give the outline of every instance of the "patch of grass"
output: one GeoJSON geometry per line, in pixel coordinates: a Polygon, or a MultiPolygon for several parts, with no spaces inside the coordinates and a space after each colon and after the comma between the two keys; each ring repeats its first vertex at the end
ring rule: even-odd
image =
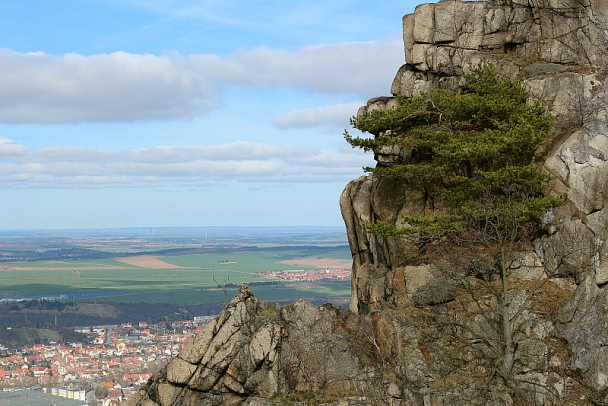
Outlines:
{"type": "Polygon", "coordinates": [[[537,281],[529,281],[512,278],[515,286],[525,290],[528,295],[534,293],[531,300],[531,309],[536,312],[542,314],[552,317],[556,315],[558,311],[564,307],[565,303],[571,295],[573,293],[565,289],[554,283],[550,280],[543,284],[539,289],[534,292],[533,291],[537,284],[537,281]]]}

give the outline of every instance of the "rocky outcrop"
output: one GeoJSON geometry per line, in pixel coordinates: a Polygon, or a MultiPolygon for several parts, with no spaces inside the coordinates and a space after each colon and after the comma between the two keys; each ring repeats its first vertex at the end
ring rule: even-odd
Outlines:
{"type": "MultiPolygon", "coordinates": [[[[410,97],[435,87],[453,88],[463,85],[462,72],[482,61],[490,61],[499,67],[504,76],[523,80],[534,98],[542,100],[550,112],[558,117],[561,135],[544,153],[544,168],[556,177],[554,188],[555,194],[568,193],[572,205],[553,221],[561,224],[574,213],[594,237],[603,235],[603,210],[608,194],[607,179],[608,137],[606,99],[606,69],[608,65],[608,8],[603,2],[584,0],[506,0],[487,2],[442,1],[436,4],[422,4],[403,18],[406,64],[398,71],[391,88],[393,95],[410,97]]],[[[380,220],[396,226],[402,216],[424,213],[429,203],[420,192],[384,179],[367,176],[351,182],[341,196],[341,206],[348,232],[354,259],[353,286],[351,310],[366,312],[385,302],[396,303],[401,295],[412,294],[417,284],[412,279],[428,273],[426,269],[414,272],[409,267],[407,249],[392,247],[390,243],[376,239],[366,234],[364,224],[380,220]]],[[[407,161],[407,152],[388,148],[375,156],[380,166],[407,161]]],[[[608,274],[602,260],[606,255],[603,238],[596,238],[593,244],[601,246],[595,269],[596,281],[599,285],[608,281],[608,274]]],[[[395,97],[372,98],[357,114],[362,115],[369,111],[389,108],[396,103],[395,97]]]]}
{"type": "MultiPolygon", "coordinates": [[[[437,273],[436,263],[421,263],[416,257],[417,246],[369,234],[364,225],[380,221],[399,227],[404,216],[420,216],[439,204],[405,181],[365,175],[349,183],[339,198],[353,257],[352,293],[349,311],[331,306],[316,307],[302,300],[288,306],[271,305],[257,300],[244,286],[223,313],[132,399],[129,405],[260,405],[293,404],[356,405],[397,405],[514,404],[517,399],[507,395],[500,385],[486,385],[492,366],[483,360],[495,349],[487,340],[491,320],[483,313],[497,304],[484,296],[473,302],[458,294],[457,287],[437,273]]],[[[525,404],[600,404],[608,401],[608,310],[608,129],[606,125],[608,77],[608,3],[602,0],[497,0],[485,2],[442,1],[419,6],[402,20],[406,64],[398,70],[391,88],[392,96],[371,99],[357,114],[396,106],[397,96],[410,97],[434,87],[457,88],[464,85],[463,73],[480,61],[492,61],[504,76],[524,81],[532,98],[542,101],[557,118],[557,134],[539,155],[539,165],[554,176],[552,194],[569,194],[568,203],[545,217],[546,235],[538,239],[535,252],[523,257],[512,292],[511,311],[519,315],[514,328],[518,345],[514,354],[513,373],[526,394],[525,404]],[[535,283],[542,276],[530,264],[543,263],[555,276],[543,286],[535,283]],[[541,294],[530,303],[526,292],[540,287],[541,294]]],[[[409,161],[412,152],[403,147],[386,147],[376,153],[377,165],[388,166],[409,161]]]]}
{"type": "Polygon", "coordinates": [[[422,4],[416,8],[415,13],[407,15],[403,18],[404,45],[407,64],[402,67],[395,78],[391,90],[393,94],[410,96],[435,86],[458,83],[460,73],[472,63],[489,58],[500,64],[504,73],[532,75],[553,74],[569,70],[572,66],[601,67],[606,63],[607,48],[606,25],[608,20],[605,2],[596,0],[499,0],[487,2],[442,1],[436,4],[422,4]]]}
{"type": "Polygon", "coordinates": [[[399,388],[387,378],[375,375],[373,366],[377,364],[379,357],[370,335],[365,334],[372,326],[363,324],[361,319],[345,309],[328,305],[317,307],[301,299],[288,306],[273,305],[257,300],[245,284],[220,315],[190,343],[134,397],[127,404],[144,406],[195,405],[268,405],[297,400],[335,404],[337,399],[347,400],[353,404],[399,404],[401,394],[399,388]]]}

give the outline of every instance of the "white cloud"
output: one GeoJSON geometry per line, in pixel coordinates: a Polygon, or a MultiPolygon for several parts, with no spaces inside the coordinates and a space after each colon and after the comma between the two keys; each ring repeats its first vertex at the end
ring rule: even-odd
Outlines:
{"type": "Polygon", "coordinates": [[[238,52],[223,58],[216,55],[202,54],[186,56],[171,54],[161,56],[121,52],[88,56],[69,54],[58,56],[41,53],[20,53],[5,49],[0,52],[0,123],[49,123],[189,119],[201,116],[221,104],[222,89],[229,85],[251,88],[295,88],[318,93],[338,93],[355,95],[360,99],[388,93],[391,78],[400,63],[400,42],[372,42],[309,46],[294,52],[264,48],[238,52]]]}
{"type": "Polygon", "coordinates": [[[209,146],[162,146],[151,148],[134,150],[126,152],[126,159],[131,162],[148,163],[180,163],[201,160],[223,161],[256,159],[270,159],[276,157],[281,157],[283,158],[301,154],[305,151],[310,152],[302,147],[288,146],[281,146],[252,142],[238,141],[233,143],[209,146]]]}
{"type": "Polygon", "coordinates": [[[352,102],[354,103],[332,105],[313,108],[294,110],[280,117],[273,122],[278,128],[303,128],[324,125],[335,125],[343,127],[349,125],[349,118],[353,116],[364,103],[362,102],[352,102]]]}
{"type": "MultiPolygon", "coordinates": [[[[201,68],[206,70],[210,76],[227,83],[251,87],[273,87],[300,88],[322,93],[348,93],[368,98],[389,92],[392,78],[404,60],[401,41],[369,41],[307,46],[296,51],[276,50],[264,47],[249,51],[240,51],[218,61],[219,65],[203,67],[209,60],[202,61],[201,68]]],[[[195,61],[200,56],[191,56],[195,61]]]]}
{"type": "MultiPolygon", "coordinates": [[[[113,152],[72,146],[45,148],[29,151],[23,146],[11,161],[0,162],[0,187],[37,187],[52,188],[65,187],[92,188],[118,186],[128,187],[153,186],[164,184],[202,184],[237,181],[258,182],[345,182],[361,174],[361,167],[371,158],[358,154],[344,154],[321,149],[247,142],[236,142],[228,144],[212,146],[172,147],[161,147],[113,152]]],[[[0,145],[11,145],[11,140],[3,139],[0,145]]]]}
{"type": "Polygon", "coordinates": [[[24,155],[27,151],[27,147],[22,144],[6,138],[0,138],[0,157],[5,159],[9,159],[12,157],[24,155]]]}
{"type": "Polygon", "coordinates": [[[99,163],[113,159],[112,153],[94,149],[75,146],[57,146],[55,147],[49,147],[38,149],[31,154],[32,158],[33,159],[39,162],[63,162],[86,163],[96,162],[99,163]]]}
{"type": "Polygon", "coordinates": [[[180,67],[174,58],[132,54],[121,52],[104,55],[85,56],[74,54],[55,56],[42,53],[19,53],[0,49],[0,121],[7,123],[29,123],[142,120],[179,118],[188,119],[200,115],[214,107],[216,94],[200,74],[190,69],[180,67]]]}

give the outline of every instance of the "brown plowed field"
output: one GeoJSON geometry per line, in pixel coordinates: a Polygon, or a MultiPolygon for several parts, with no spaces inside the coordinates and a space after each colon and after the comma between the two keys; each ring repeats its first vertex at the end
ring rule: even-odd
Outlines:
{"type": "Polygon", "coordinates": [[[172,269],[183,268],[183,267],[165,262],[161,260],[156,257],[148,255],[137,256],[120,258],[114,258],[115,260],[131,265],[143,268],[152,269],[172,269]]]}
{"type": "Polygon", "coordinates": [[[131,269],[128,267],[112,266],[98,265],[100,266],[78,267],[19,267],[15,267],[9,270],[12,271],[71,271],[75,272],[80,271],[85,271],[108,270],[124,270],[131,269]]]}

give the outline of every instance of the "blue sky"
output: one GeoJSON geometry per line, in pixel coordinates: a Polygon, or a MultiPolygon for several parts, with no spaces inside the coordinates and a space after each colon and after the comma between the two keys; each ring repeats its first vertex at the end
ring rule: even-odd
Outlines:
{"type": "Polygon", "coordinates": [[[372,157],[353,149],[342,139],[343,130],[349,127],[349,119],[369,98],[389,94],[393,77],[404,60],[401,19],[419,3],[411,1],[383,2],[330,0],[301,2],[263,1],[246,3],[229,0],[6,0],[0,6],[0,228],[92,228],[99,227],[253,225],[343,225],[338,204],[339,196],[347,182],[363,174],[362,167],[373,163],[372,157]]]}

